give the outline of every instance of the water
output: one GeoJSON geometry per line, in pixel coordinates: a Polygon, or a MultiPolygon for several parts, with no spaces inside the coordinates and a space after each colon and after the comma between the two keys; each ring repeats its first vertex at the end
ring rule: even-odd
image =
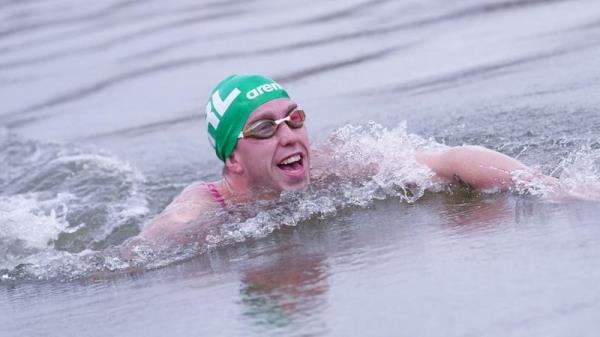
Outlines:
{"type": "Polygon", "coordinates": [[[435,185],[410,158],[415,148],[476,144],[504,152],[558,179],[565,194],[579,193],[581,186],[600,183],[600,113],[599,78],[600,6],[594,1],[326,1],[307,6],[301,1],[191,2],[107,1],[83,6],[75,1],[0,1],[0,97],[0,275],[0,333],[4,336],[67,335],[328,335],[507,336],[591,336],[597,331],[600,312],[598,202],[573,199],[555,202],[533,183],[508,193],[484,193],[435,185]],[[143,245],[126,258],[119,250],[190,181],[219,179],[221,167],[208,144],[201,112],[206,94],[219,79],[232,72],[263,72],[279,80],[307,111],[310,137],[314,146],[343,138],[346,146],[335,149],[339,167],[314,167],[315,176],[339,175],[354,165],[377,161],[382,171],[365,180],[315,184],[309,192],[285,194],[277,203],[250,205],[225,219],[194,244],[153,251],[143,245]]]}

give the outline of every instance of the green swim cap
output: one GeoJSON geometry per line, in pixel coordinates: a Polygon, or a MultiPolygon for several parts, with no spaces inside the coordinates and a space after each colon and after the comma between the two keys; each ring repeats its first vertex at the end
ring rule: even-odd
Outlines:
{"type": "Polygon", "coordinates": [[[237,145],[238,137],[251,113],[262,104],[278,98],[290,98],[283,87],[270,78],[255,74],[247,74],[245,75],[231,75],[218,84],[213,90],[206,106],[206,117],[209,140],[219,158],[224,162],[231,154],[237,145]]]}

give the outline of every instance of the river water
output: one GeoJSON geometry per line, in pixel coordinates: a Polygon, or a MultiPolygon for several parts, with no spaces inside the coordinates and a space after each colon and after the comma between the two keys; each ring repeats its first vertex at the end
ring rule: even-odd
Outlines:
{"type": "Polygon", "coordinates": [[[145,1],[1,0],[0,11],[0,336],[391,336],[595,336],[600,326],[600,211],[598,200],[552,200],[536,185],[501,194],[435,186],[410,158],[416,146],[482,145],[513,156],[544,173],[559,178],[561,188],[572,195],[582,186],[600,183],[600,3],[594,0],[324,1],[308,5],[305,1],[145,1]],[[313,146],[341,138],[346,146],[338,150],[339,167],[314,168],[334,173],[358,163],[377,162],[382,172],[367,181],[325,185],[303,193],[285,194],[277,203],[248,205],[249,216],[230,216],[203,241],[158,252],[140,246],[129,261],[118,253],[187,183],[220,178],[221,165],[208,143],[202,110],[211,87],[230,73],[263,72],[281,82],[307,113],[309,132],[313,146]]]}

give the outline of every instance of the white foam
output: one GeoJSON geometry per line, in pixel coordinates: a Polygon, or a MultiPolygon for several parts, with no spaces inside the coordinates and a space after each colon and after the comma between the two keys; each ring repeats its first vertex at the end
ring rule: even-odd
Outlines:
{"type": "Polygon", "coordinates": [[[377,187],[382,190],[386,195],[399,197],[404,201],[413,202],[420,198],[426,189],[437,187],[432,180],[433,172],[427,167],[418,163],[415,156],[419,149],[438,149],[444,146],[407,132],[406,122],[400,123],[396,128],[388,129],[372,121],[365,125],[347,125],[337,130],[329,140],[329,145],[333,150],[333,159],[342,163],[329,169],[339,175],[347,175],[348,169],[352,175],[364,174],[364,169],[374,172],[369,181],[357,189],[353,187],[347,192],[351,195],[361,194],[358,199],[376,194],[377,187]],[[377,186],[370,186],[373,182],[377,186]]]}
{"type": "Polygon", "coordinates": [[[65,219],[68,209],[67,203],[74,199],[73,195],[66,193],[60,193],[50,199],[42,199],[38,193],[26,194],[0,197],[0,239],[6,252],[5,256],[0,257],[0,268],[11,268],[18,264],[22,257],[41,250],[51,249],[53,241],[57,239],[59,234],[67,229],[68,224],[65,219]]]}
{"type": "Polygon", "coordinates": [[[75,197],[68,193],[59,193],[55,198],[46,200],[39,200],[38,194],[33,193],[28,194],[18,195],[8,197],[0,196],[0,238],[5,239],[19,240],[31,247],[40,248],[45,248],[49,246],[49,243],[57,238],[59,233],[65,230],[68,225],[65,218],[68,209],[67,203],[75,197]]]}

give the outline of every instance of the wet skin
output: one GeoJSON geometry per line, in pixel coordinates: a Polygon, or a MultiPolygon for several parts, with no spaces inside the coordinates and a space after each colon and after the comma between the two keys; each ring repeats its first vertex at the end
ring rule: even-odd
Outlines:
{"type": "MultiPolygon", "coordinates": [[[[235,149],[225,162],[226,169],[222,180],[216,183],[218,191],[228,203],[241,203],[259,199],[277,198],[281,191],[306,189],[310,182],[309,168],[310,158],[308,134],[305,126],[298,128],[291,128],[285,123],[281,123],[272,137],[266,139],[240,138],[235,149]],[[283,161],[294,156],[300,156],[300,160],[290,165],[281,165],[283,161]]],[[[185,188],[156,218],[143,228],[139,236],[152,241],[165,241],[186,242],[189,237],[188,233],[197,231],[198,224],[192,224],[206,213],[220,207],[204,184],[194,183],[185,188]]],[[[297,104],[289,99],[276,99],[262,105],[252,112],[244,127],[258,120],[266,118],[276,120],[283,118],[290,112],[297,108],[297,104]]]]}
{"type": "MultiPolygon", "coordinates": [[[[307,127],[291,128],[285,123],[281,123],[272,137],[265,139],[242,138],[238,140],[236,148],[226,161],[223,179],[215,184],[227,204],[242,203],[260,199],[276,199],[282,191],[306,189],[310,182],[310,157],[307,127]]],[[[433,178],[448,184],[461,184],[477,189],[491,189],[505,190],[514,186],[513,177],[516,171],[526,174],[526,179],[539,180],[548,186],[550,198],[560,200],[571,193],[565,193],[558,189],[558,180],[535,171],[515,159],[500,153],[477,146],[459,146],[446,149],[440,152],[417,152],[415,160],[428,167],[434,174],[433,178]]],[[[219,204],[203,184],[196,183],[189,186],[158,216],[142,230],[141,237],[152,240],[166,240],[185,241],[190,237],[185,233],[197,231],[204,224],[196,221],[208,212],[220,208],[219,204]]],[[[252,112],[244,127],[262,119],[278,120],[285,117],[297,108],[297,104],[291,100],[282,98],[265,103],[252,112]]],[[[600,193],[586,193],[581,196],[576,194],[575,198],[596,200],[600,199],[600,193]]]]}
{"type": "MultiPolygon", "coordinates": [[[[310,158],[308,134],[305,126],[298,128],[291,128],[285,123],[281,123],[273,136],[266,139],[245,138],[239,139],[236,147],[231,156],[227,159],[226,164],[229,171],[225,178],[230,185],[228,187],[235,191],[249,191],[259,189],[277,192],[292,190],[304,190],[310,182],[309,168],[310,164],[310,158]],[[295,156],[299,156],[300,160],[287,165],[281,164],[286,160],[295,156]]],[[[261,119],[268,119],[277,120],[285,117],[297,108],[297,104],[291,100],[282,98],[265,103],[252,112],[245,125],[245,127],[261,119]]]]}

